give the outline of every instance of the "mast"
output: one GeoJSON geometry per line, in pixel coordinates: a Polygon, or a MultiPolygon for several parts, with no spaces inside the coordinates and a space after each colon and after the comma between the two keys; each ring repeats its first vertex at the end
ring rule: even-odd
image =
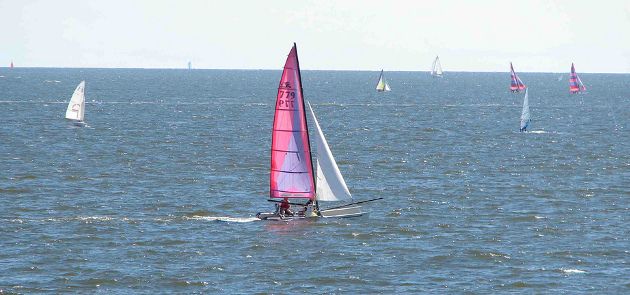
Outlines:
{"type": "MultiPolygon", "coordinates": [[[[299,59],[298,55],[297,46],[295,42],[294,43],[295,52],[296,56],[296,60],[298,69],[297,74],[298,72],[298,77],[300,84],[300,91],[302,94],[302,100],[301,102],[303,111],[303,118],[305,123],[306,129],[307,139],[309,147],[309,155],[311,162],[311,168],[314,172],[313,167],[312,150],[310,138],[309,133],[308,123],[306,117],[306,111],[304,101],[304,94],[302,84],[301,75],[301,71],[299,63],[299,59]]],[[[315,195],[314,200],[316,197],[317,187],[316,182],[315,173],[313,173],[313,182],[315,195]]]]}

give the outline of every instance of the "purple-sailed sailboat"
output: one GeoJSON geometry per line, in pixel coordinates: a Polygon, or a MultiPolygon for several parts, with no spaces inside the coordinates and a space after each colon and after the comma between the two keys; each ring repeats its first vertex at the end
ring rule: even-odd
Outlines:
{"type": "Polygon", "coordinates": [[[317,148],[316,156],[317,178],[314,172],[312,156],[302,84],[296,45],[294,45],[287,58],[280,81],[275,106],[275,113],[272,134],[269,201],[281,203],[277,208],[276,212],[268,213],[257,213],[257,218],[264,220],[285,220],[312,217],[352,217],[362,215],[361,207],[356,204],[372,201],[376,199],[351,203],[319,211],[318,201],[334,201],[353,200],[340,172],[313,111],[309,103],[309,108],[316,131],[313,135],[317,148]],[[299,212],[290,212],[290,204],[302,208],[299,212]],[[298,200],[307,199],[306,203],[290,203],[289,200],[298,200]]]}
{"type": "Polygon", "coordinates": [[[572,63],[570,76],[569,81],[569,90],[571,94],[579,93],[582,92],[586,91],[586,88],[577,74],[575,70],[574,64],[572,63]]]}
{"type": "Polygon", "coordinates": [[[511,83],[510,88],[511,92],[519,92],[522,90],[526,89],[526,87],[515,72],[513,66],[511,62],[510,61],[511,79],[511,83]]]}

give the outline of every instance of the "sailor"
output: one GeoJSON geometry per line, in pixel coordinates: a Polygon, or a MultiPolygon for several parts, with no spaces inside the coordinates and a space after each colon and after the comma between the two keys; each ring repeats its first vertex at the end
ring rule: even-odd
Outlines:
{"type": "Polygon", "coordinates": [[[309,200],[304,206],[305,206],[303,212],[304,210],[304,215],[308,217],[315,217],[319,216],[318,207],[318,205],[316,201],[314,202],[313,200],[309,200]]]}
{"type": "Polygon", "coordinates": [[[288,201],[288,198],[284,198],[280,205],[280,215],[292,216],[293,214],[290,209],[290,205],[288,201]]]}
{"type": "Polygon", "coordinates": [[[310,217],[315,217],[320,216],[319,211],[319,207],[317,203],[318,202],[314,202],[316,203],[311,205],[312,209],[310,213],[310,217]]]}
{"type": "MultiPolygon", "coordinates": [[[[313,200],[308,199],[310,200],[303,205],[302,205],[303,207],[299,212],[298,214],[301,216],[307,216],[307,213],[309,213],[309,209],[311,209],[310,211],[312,212],[313,207],[312,209],[313,200]]],[[[311,216],[312,218],[312,215],[308,215],[311,216]]]]}

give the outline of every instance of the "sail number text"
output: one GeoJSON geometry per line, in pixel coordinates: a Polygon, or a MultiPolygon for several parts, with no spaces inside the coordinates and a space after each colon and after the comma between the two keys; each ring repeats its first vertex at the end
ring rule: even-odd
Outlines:
{"type": "Polygon", "coordinates": [[[278,107],[291,108],[295,108],[295,92],[293,91],[285,91],[279,90],[278,99],[278,107]]]}

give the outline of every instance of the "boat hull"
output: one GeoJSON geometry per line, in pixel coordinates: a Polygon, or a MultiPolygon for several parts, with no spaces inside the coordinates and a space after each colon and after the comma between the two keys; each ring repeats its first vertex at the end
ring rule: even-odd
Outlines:
{"type": "Polygon", "coordinates": [[[318,216],[310,217],[302,215],[286,216],[280,216],[279,214],[270,212],[261,212],[257,213],[256,217],[262,220],[273,221],[286,221],[302,219],[316,218],[320,216],[318,216]]]}
{"type": "Polygon", "coordinates": [[[282,216],[277,213],[269,212],[261,212],[257,213],[256,217],[262,220],[277,221],[285,221],[301,219],[324,218],[343,218],[358,217],[363,215],[365,213],[361,210],[361,206],[347,206],[349,207],[344,207],[324,210],[320,210],[320,215],[309,216],[307,215],[282,216]]]}
{"type": "Polygon", "coordinates": [[[82,127],[86,126],[87,125],[84,121],[78,120],[76,120],[70,119],[70,121],[73,126],[82,127]]]}
{"type": "Polygon", "coordinates": [[[361,206],[349,206],[347,207],[337,208],[333,209],[321,210],[320,213],[322,217],[327,218],[340,218],[357,217],[362,215],[365,213],[361,210],[361,206]]]}

